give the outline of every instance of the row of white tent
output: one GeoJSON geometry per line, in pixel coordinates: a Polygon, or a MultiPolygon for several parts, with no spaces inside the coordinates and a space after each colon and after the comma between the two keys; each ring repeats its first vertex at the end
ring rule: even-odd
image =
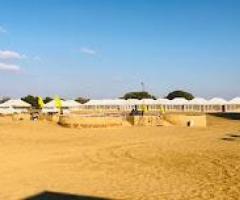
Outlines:
{"type": "MultiPolygon", "coordinates": [[[[91,100],[84,104],[81,104],[73,100],[62,100],[62,107],[65,112],[77,110],[103,109],[116,110],[130,110],[136,107],[140,109],[144,104],[148,110],[158,110],[163,108],[166,111],[173,111],[206,112],[240,112],[240,96],[229,101],[227,101],[221,98],[214,98],[210,100],[207,100],[203,98],[195,98],[189,101],[183,98],[176,98],[172,100],[161,98],[156,100],[150,99],[144,99],[140,100],[134,99],[130,99],[126,100],[122,99],[111,99],[95,100],[91,100]]],[[[27,103],[20,99],[14,100],[12,99],[0,104],[0,114],[4,114],[19,113],[28,112],[31,107],[31,105],[27,103]]],[[[41,110],[46,113],[51,112],[56,112],[60,111],[56,107],[54,99],[43,106],[45,107],[41,110]]]]}
{"type": "Polygon", "coordinates": [[[176,98],[172,100],[164,99],[166,98],[161,98],[156,100],[150,99],[141,99],[143,100],[131,99],[125,100],[121,99],[111,100],[112,99],[98,100],[91,100],[82,106],[83,109],[114,109],[127,110],[132,109],[137,106],[140,110],[143,105],[147,106],[147,110],[158,110],[163,108],[166,111],[171,111],[176,112],[180,111],[191,112],[240,112],[240,98],[238,97],[228,101],[221,98],[215,98],[208,100],[201,98],[195,98],[192,100],[187,100],[183,98],[176,98]]]}
{"type": "Polygon", "coordinates": [[[240,104],[240,98],[235,98],[229,101],[227,101],[221,98],[214,98],[210,100],[209,101],[203,98],[193,98],[195,99],[189,101],[184,98],[176,98],[172,100],[170,100],[163,98],[161,98],[156,100],[150,99],[144,99],[140,100],[136,99],[130,99],[126,100],[120,99],[113,99],[115,100],[110,99],[96,100],[91,100],[85,104],[84,103],[85,106],[110,105],[120,105],[118,106],[125,105],[158,105],[156,104],[163,105],[208,105],[220,105],[235,104],[240,104]]]}
{"type": "MultiPolygon", "coordinates": [[[[20,113],[28,113],[32,106],[28,103],[20,99],[12,99],[0,104],[0,114],[5,114],[5,115],[9,114],[20,113]]],[[[62,105],[65,110],[66,113],[67,111],[68,110],[76,110],[80,108],[81,104],[73,100],[65,100],[67,101],[62,101],[62,105]]],[[[43,111],[44,112],[46,113],[51,112],[59,112],[59,109],[56,108],[54,99],[44,106],[43,111]]]]}

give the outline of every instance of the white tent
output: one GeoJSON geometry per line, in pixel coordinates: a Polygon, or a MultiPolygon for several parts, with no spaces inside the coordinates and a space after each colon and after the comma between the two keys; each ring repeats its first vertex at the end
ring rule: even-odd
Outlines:
{"type": "Polygon", "coordinates": [[[84,104],[83,105],[82,107],[84,108],[91,109],[115,109],[113,110],[117,109],[119,110],[120,109],[125,109],[127,106],[128,105],[126,100],[122,99],[102,99],[100,100],[91,100],[84,104]]]}
{"type": "Polygon", "coordinates": [[[205,112],[206,104],[207,106],[208,102],[206,99],[197,97],[189,101],[187,107],[186,105],[186,110],[190,112],[205,112]]]}
{"type": "Polygon", "coordinates": [[[208,104],[208,101],[206,99],[197,97],[193,99],[188,102],[188,104],[193,105],[204,105],[208,104]]]}
{"type": "MultiPolygon", "coordinates": [[[[152,110],[156,110],[157,108],[157,101],[153,99],[143,99],[139,101],[141,105],[145,105],[146,107],[146,109],[147,111],[152,110]]],[[[142,109],[144,108],[139,108],[142,109]]]]}
{"type": "Polygon", "coordinates": [[[184,98],[175,98],[169,102],[171,103],[169,104],[176,105],[186,105],[190,102],[184,98]]]}
{"type": "Polygon", "coordinates": [[[42,113],[58,113],[59,111],[59,109],[58,109],[55,107],[56,108],[52,107],[46,107],[42,108],[42,113]]]}
{"type": "Polygon", "coordinates": [[[157,102],[157,104],[162,105],[168,105],[172,102],[168,99],[164,98],[160,98],[156,100],[157,102]]]}
{"type": "Polygon", "coordinates": [[[178,111],[182,112],[185,111],[186,107],[186,104],[187,106],[189,101],[184,98],[175,98],[169,102],[169,110],[176,112],[180,112],[178,111]]]}
{"type": "Polygon", "coordinates": [[[28,112],[28,111],[31,107],[31,105],[20,99],[11,99],[1,104],[0,105],[0,109],[1,109],[0,113],[5,114],[19,113],[23,113],[28,112]]]}
{"type": "MultiPolygon", "coordinates": [[[[50,102],[46,103],[42,109],[42,112],[45,113],[58,113],[59,111],[59,110],[57,107],[56,109],[55,100],[51,100],[50,102]]],[[[63,102],[65,101],[61,100],[62,104],[63,104],[63,102]]]]}
{"type": "Polygon", "coordinates": [[[224,99],[215,97],[216,98],[213,98],[210,100],[208,102],[209,105],[225,105],[229,103],[225,100],[224,99]]]}
{"type": "Polygon", "coordinates": [[[229,101],[229,105],[230,104],[240,105],[240,97],[237,97],[229,101]]]}
{"type": "MultiPolygon", "coordinates": [[[[48,109],[52,108],[56,108],[55,101],[56,100],[51,100],[51,101],[45,104],[44,107],[45,108],[50,108],[48,109]]],[[[63,101],[62,100],[62,102],[63,102],[63,101]]]]}
{"type": "Polygon", "coordinates": [[[11,107],[7,108],[0,108],[0,114],[5,115],[7,115],[17,113],[22,113],[20,111],[11,107]]]}
{"type": "Polygon", "coordinates": [[[0,108],[5,108],[9,107],[18,108],[31,108],[31,105],[20,99],[11,99],[7,101],[1,104],[0,103],[0,108]]]}
{"type": "Polygon", "coordinates": [[[213,99],[209,100],[207,104],[209,105],[207,106],[206,107],[206,111],[209,112],[226,112],[226,105],[228,105],[228,102],[225,100],[221,98],[217,98],[217,97],[215,98],[211,98],[213,99]]]}
{"type": "Polygon", "coordinates": [[[90,100],[83,105],[91,106],[95,106],[102,105],[104,104],[104,100],[94,100],[92,99],[90,100]]]}
{"type": "Polygon", "coordinates": [[[146,105],[156,105],[157,103],[157,101],[153,99],[144,99],[140,100],[141,104],[146,105]]]}
{"type": "Polygon", "coordinates": [[[71,110],[76,110],[80,109],[80,107],[82,104],[74,100],[67,100],[62,102],[62,106],[65,108],[67,108],[71,110]]]}
{"type": "Polygon", "coordinates": [[[130,106],[141,105],[141,100],[135,99],[128,99],[126,100],[128,105],[130,106]]]}
{"type": "Polygon", "coordinates": [[[228,102],[227,109],[228,112],[240,112],[240,97],[237,97],[233,99],[228,102]]]}

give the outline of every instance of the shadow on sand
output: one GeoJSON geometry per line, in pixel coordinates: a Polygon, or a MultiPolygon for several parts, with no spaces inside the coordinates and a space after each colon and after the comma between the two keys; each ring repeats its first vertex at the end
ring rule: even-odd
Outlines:
{"type": "Polygon", "coordinates": [[[240,120],[240,113],[210,113],[212,114],[208,114],[216,117],[218,117],[225,118],[231,120],[240,120]]]}
{"type": "Polygon", "coordinates": [[[221,140],[230,141],[235,141],[240,140],[240,133],[233,133],[229,134],[226,134],[226,137],[222,138],[221,139],[221,140]]]}
{"type": "Polygon", "coordinates": [[[53,192],[48,191],[44,191],[44,192],[22,199],[25,200],[109,200],[109,199],[101,197],[88,196],[82,195],[78,195],[65,193],[53,192]]]}
{"type": "Polygon", "coordinates": [[[235,138],[231,138],[225,137],[223,138],[221,138],[221,140],[228,141],[235,141],[235,138]]]}

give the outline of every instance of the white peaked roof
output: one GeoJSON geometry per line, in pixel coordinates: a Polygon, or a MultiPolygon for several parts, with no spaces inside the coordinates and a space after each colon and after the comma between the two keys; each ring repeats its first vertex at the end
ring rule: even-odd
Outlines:
{"type": "Polygon", "coordinates": [[[166,105],[170,104],[172,102],[168,99],[164,98],[160,98],[156,100],[157,102],[157,104],[166,105]]]}
{"type": "Polygon", "coordinates": [[[222,105],[227,104],[229,103],[225,100],[221,98],[213,98],[207,102],[209,103],[207,104],[214,105],[222,105]]]}
{"type": "Polygon", "coordinates": [[[90,100],[83,105],[98,105],[99,104],[99,100],[94,100],[92,99],[90,100]]]}
{"type": "Polygon", "coordinates": [[[91,100],[84,104],[84,105],[95,106],[101,105],[105,106],[104,105],[108,106],[115,105],[126,105],[126,100],[120,99],[102,99],[100,100],[91,100]]]}
{"type": "Polygon", "coordinates": [[[184,98],[175,98],[169,102],[171,103],[169,104],[176,105],[184,105],[188,104],[189,101],[184,98]]]}
{"type": "MultiPolygon", "coordinates": [[[[51,100],[51,101],[45,104],[44,107],[45,108],[55,108],[56,107],[55,102],[55,100],[51,100]]],[[[61,100],[62,104],[63,105],[65,101],[61,100]]]]}
{"type": "Polygon", "coordinates": [[[126,105],[126,103],[127,105],[126,100],[122,99],[118,99],[110,100],[112,99],[108,100],[105,100],[105,103],[108,105],[126,105]]]}
{"type": "Polygon", "coordinates": [[[240,104],[240,97],[237,97],[229,101],[230,104],[240,104]]]}
{"type": "Polygon", "coordinates": [[[141,104],[141,100],[135,99],[128,99],[126,100],[128,105],[140,105],[141,104]]]}
{"type": "Polygon", "coordinates": [[[65,100],[67,101],[63,101],[63,105],[61,106],[66,107],[79,107],[82,105],[80,103],[74,100],[65,100]]]}
{"type": "Polygon", "coordinates": [[[92,99],[90,100],[86,103],[84,105],[94,106],[101,105],[105,105],[105,100],[96,100],[92,99]]]}
{"type": "Polygon", "coordinates": [[[208,103],[208,101],[206,99],[197,97],[189,101],[189,104],[196,105],[204,105],[208,103]]]}
{"type": "Polygon", "coordinates": [[[9,100],[1,104],[0,105],[1,108],[14,107],[29,108],[32,106],[28,103],[20,99],[12,99],[10,100],[9,100]]]}
{"type": "Polygon", "coordinates": [[[56,101],[52,100],[51,101],[45,104],[44,107],[45,108],[54,108],[55,106],[55,102],[56,101]]]}
{"type": "Polygon", "coordinates": [[[153,99],[143,99],[139,101],[142,103],[140,104],[151,105],[157,104],[157,101],[153,99]]]}

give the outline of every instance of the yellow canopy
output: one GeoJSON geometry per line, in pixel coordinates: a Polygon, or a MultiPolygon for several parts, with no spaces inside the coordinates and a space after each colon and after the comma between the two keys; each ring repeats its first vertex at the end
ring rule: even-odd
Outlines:
{"type": "Polygon", "coordinates": [[[55,97],[54,101],[55,99],[55,104],[56,108],[60,108],[58,109],[62,108],[62,101],[58,96],[56,97],[55,97]]]}
{"type": "Polygon", "coordinates": [[[38,104],[40,108],[43,108],[44,106],[45,105],[43,100],[42,97],[39,96],[38,99],[38,104]]]}

